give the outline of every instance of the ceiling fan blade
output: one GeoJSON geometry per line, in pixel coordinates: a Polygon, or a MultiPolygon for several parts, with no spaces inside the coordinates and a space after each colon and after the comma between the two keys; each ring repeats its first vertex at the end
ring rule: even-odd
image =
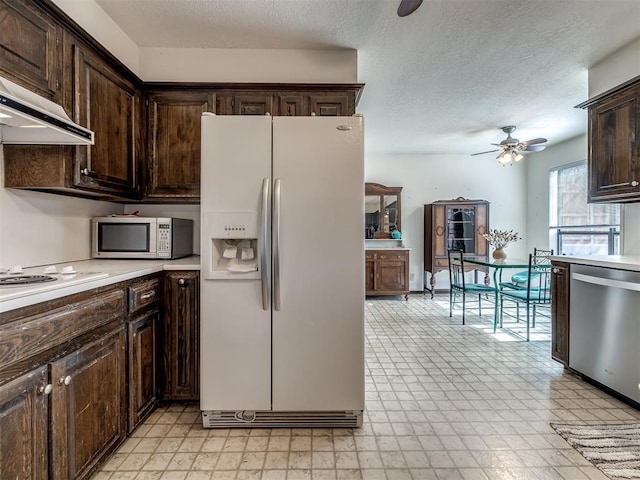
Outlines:
{"type": "Polygon", "coordinates": [[[538,152],[543,150],[547,147],[543,145],[530,145],[523,149],[520,149],[524,151],[538,152]]]}
{"type": "Polygon", "coordinates": [[[397,13],[399,17],[404,17],[414,12],[421,5],[423,0],[402,0],[398,8],[397,13]]]}
{"type": "Polygon", "coordinates": [[[483,154],[496,152],[501,150],[502,149],[498,149],[494,150],[482,152],[480,152],[476,153],[470,155],[472,156],[479,155],[483,154]]]}
{"type": "Polygon", "coordinates": [[[534,139],[522,142],[523,145],[533,145],[547,142],[547,139],[545,138],[536,138],[534,139]]]}

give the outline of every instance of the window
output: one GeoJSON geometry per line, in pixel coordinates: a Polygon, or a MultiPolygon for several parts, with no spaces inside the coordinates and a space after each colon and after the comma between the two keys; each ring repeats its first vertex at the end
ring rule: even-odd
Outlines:
{"type": "Polygon", "coordinates": [[[550,171],[550,225],[549,236],[550,246],[559,255],[613,255],[619,253],[620,223],[620,204],[587,204],[587,166],[585,161],[560,167],[550,171]]]}

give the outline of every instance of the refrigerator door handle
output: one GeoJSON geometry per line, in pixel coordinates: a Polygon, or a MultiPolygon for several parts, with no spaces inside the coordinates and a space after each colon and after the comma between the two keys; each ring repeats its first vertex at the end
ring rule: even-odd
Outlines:
{"type": "Polygon", "coordinates": [[[261,277],[262,303],[263,310],[269,310],[270,306],[269,281],[269,265],[268,261],[269,257],[269,224],[270,188],[270,182],[269,178],[264,178],[262,186],[262,209],[261,222],[262,232],[261,277]]]}
{"type": "Polygon", "coordinates": [[[274,309],[279,312],[280,308],[280,270],[279,266],[280,258],[279,252],[280,248],[280,209],[281,187],[281,179],[275,179],[274,186],[274,198],[273,221],[273,277],[274,309]]]}

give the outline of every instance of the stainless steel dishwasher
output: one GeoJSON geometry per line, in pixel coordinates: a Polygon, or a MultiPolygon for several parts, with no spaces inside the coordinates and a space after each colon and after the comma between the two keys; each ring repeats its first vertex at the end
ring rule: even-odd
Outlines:
{"type": "Polygon", "coordinates": [[[625,396],[640,403],[640,272],[579,265],[571,265],[569,367],[625,396]]]}

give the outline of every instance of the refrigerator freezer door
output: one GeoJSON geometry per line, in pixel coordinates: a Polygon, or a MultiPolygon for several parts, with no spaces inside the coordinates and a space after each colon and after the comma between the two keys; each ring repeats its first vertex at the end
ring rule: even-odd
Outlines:
{"type": "MultiPolygon", "coordinates": [[[[271,312],[263,309],[262,283],[258,274],[255,279],[243,280],[207,279],[202,275],[201,287],[201,410],[270,410],[271,403],[271,312]]],[[[202,248],[211,248],[211,231],[207,231],[204,220],[215,216],[210,212],[254,212],[257,219],[262,214],[263,178],[271,178],[271,117],[256,117],[207,116],[202,118],[202,178],[201,201],[202,248]]],[[[263,249],[258,249],[258,255],[265,255],[263,249]]],[[[201,251],[203,259],[210,257],[201,251]]]]}
{"type": "Polygon", "coordinates": [[[272,344],[272,407],[274,411],[311,411],[362,410],[364,406],[364,208],[364,173],[362,117],[273,117],[273,178],[280,181],[280,211],[273,214],[280,221],[279,264],[273,271],[279,271],[280,297],[280,311],[273,311],[272,344]]]}

